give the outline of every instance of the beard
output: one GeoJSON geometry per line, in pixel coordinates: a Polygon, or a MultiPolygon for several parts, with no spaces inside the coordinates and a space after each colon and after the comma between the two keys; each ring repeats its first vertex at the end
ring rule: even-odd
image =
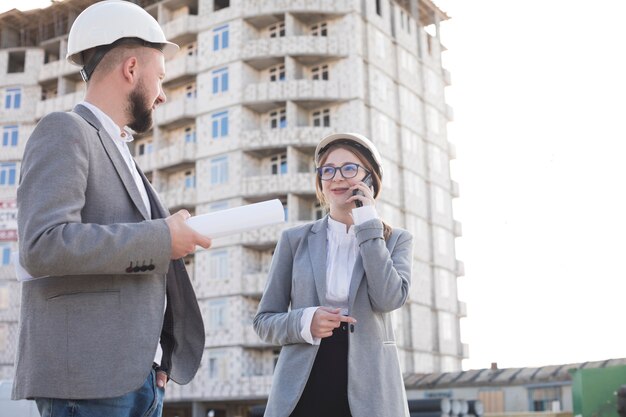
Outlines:
{"type": "Polygon", "coordinates": [[[153,126],[152,111],[152,106],[145,103],[148,101],[145,94],[145,89],[143,83],[140,82],[136,88],[129,94],[128,103],[128,108],[127,110],[130,115],[130,122],[127,126],[137,133],[143,133],[149,130],[153,126]]]}

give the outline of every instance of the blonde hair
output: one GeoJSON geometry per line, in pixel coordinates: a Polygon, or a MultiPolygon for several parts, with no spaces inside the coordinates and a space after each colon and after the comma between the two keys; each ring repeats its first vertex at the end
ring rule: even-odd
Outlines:
{"type": "MultiPolygon", "coordinates": [[[[377,198],[380,193],[382,186],[382,181],[380,177],[370,161],[358,148],[351,146],[347,143],[343,142],[343,143],[328,146],[319,157],[319,166],[323,166],[331,151],[337,149],[344,149],[354,154],[359,159],[362,164],[370,173],[372,177],[372,183],[374,190],[374,198],[377,198]]],[[[316,195],[318,200],[323,209],[328,212],[329,210],[329,205],[324,196],[322,189],[322,181],[320,176],[317,173],[315,177],[316,195]]],[[[391,235],[392,231],[392,227],[383,221],[383,238],[387,241],[391,235]]]]}

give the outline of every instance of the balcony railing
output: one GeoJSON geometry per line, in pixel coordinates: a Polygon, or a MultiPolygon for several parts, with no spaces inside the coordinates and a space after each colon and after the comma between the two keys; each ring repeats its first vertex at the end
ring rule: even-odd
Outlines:
{"type": "Polygon", "coordinates": [[[155,112],[155,122],[159,125],[168,125],[177,123],[184,124],[190,120],[195,119],[196,113],[196,98],[191,98],[183,97],[164,104],[158,107],[155,112]]]}
{"type": "Polygon", "coordinates": [[[350,42],[348,38],[335,36],[317,36],[304,35],[300,36],[293,36],[274,38],[266,38],[247,41],[244,46],[242,54],[242,59],[246,61],[261,59],[265,60],[269,57],[290,55],[295,56],[347,56],[350,51],[350,42]]]}
{"type": "Polygon", "coordinates": [[[294,127],[295,128],[249,130],[241,132],[240,139],[242,149],[247,150],[255,150],[273,148],[286,148],[287,146],[308,147],[314,148],[318,144],[320,139],[335,131],[331,128],[315,127],[294,127]]]}
{"type": "Polygon", "coordinates": [[[171,190],[161,191],[159,194],[164,205],[170,209],[185,207],[195,206],[197,199],[197,192],[195,188],[180,188],[171,190]]]}
{"type": "Polygon", "coordinates": [[[198,71],[197,66],[197,55],[188,56],[190,55],[186,55],[167,61],[166,64],[166,82],[170,83],[186,76],[191,76],[197,74],[198,71]]]}
{"type": "Polygon", "coordinates": [[[183,164],[190,164],[194,163],[197,156],[196,154],[196,143],[191,142],[189,143],[177,143],[161,149],[157,152],[156,168],[160,169],[171,168],[183,164]]]}
{"type": "Polygon", "coordinates": [[[284,194],[296,192],[301,193],[315,193],[314,173],[296,173],[287,175],[267,175],[248,177],[243,180],[242,189],[242,197],[251,197],[268,194],[284,194]]]}
{"type": "Polygon", "coordinates": [[[269,14],[281,14],[287,12],[333,13],[340,14],[351,12],[353,1],[349,0],[303,0],[295,1],[273,0],[247,0],[244,10],[244,16],[248,18],[259,15],[262,16],[269,14]]]}
{"type": "Polygon", "coordinates": [[[49,113],[57,111],[69,111],[78,103],[84,99],[85,91],[79,91],[61,96],[43,101],[37,102],[36,111],[36,118],[40,118],[49,113]]]}
{"type": "Polygon", "coordinates": [[[249,84],[245,87],[243,101],[248,104],[293,100],[293,101],[318,100],[328,101],[335,100],[346,100],[352,97],[351,87],[349,83],[339,83],[335,81],[309,80],[297,80],[278,82],[272,82],[249,84]]]}
{"type": "Polygon", "coordinates": [[[198,32],[198,16],[194,15],[184,15],[166,23],[162,26],[166,39],[176,43],[179,42],[187,36],[190,37],[194,37],[198,32]]]}
{"type": "Polygon", "coordinates": [[[242,288],[241,290],[242,294],[250,296],[258,296],[262,295],[267,279],[267,272],[261,272],[259,273],[244,274],[242,277],[242,288]]]}
{"type": "Polygon", "coordinates": [[[38,78],[40,82],[44,81],[58,78],[60,76],[65,76],[71,74],[78,73],[80,68],[77,66],[71,64],[64,59],[59,59],[59,60],[47,63],[43,65],[39,72],[39,76],[38,78]]]}

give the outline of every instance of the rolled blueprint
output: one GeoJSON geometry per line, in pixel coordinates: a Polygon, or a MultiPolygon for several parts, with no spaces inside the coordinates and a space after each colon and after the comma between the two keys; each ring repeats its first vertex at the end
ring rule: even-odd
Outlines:
{"type": "Polygon", "coordinates": [[[266,201],[209,213],[192,217],[186,220],[187,225],[199,233],[210,238],[217,238],[250,230],[265,226],[281,223],[285,221],[284,210],[282,203],[276,199],[266,201]]]}

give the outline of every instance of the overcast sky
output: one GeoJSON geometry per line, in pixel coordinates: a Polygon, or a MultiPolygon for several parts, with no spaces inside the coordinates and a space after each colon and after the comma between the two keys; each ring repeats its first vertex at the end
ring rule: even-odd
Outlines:
{"type": "MultiPolygon", "coordinates": [[[[457,240],[457,256],[465,262],[466,276],[459,278],[460,298],[468,304],[468,317],[461,321],[462,341],[470,345],[470,359],[463,362],[464,369],[484,368],[497,361],[500,367],[536,366],[626,357],[624,312],[626,308],[626,257],[623,253],[626,230],[625,180],[626,126],[626,46],[626,2],[615,0],[582,1],[578,0],[435,0],[452,18],[442,24],[442,39],[448,49],[443,60],[452,75],[452,86],[447,88],[447,101],[454,109],[455,120],[449,125],[449,139],[457,146],[457,160],[452,163],[454,180],[460,184],[461,196],[454,203],[455,218],[463,223],[463,237],[457,240]]],[[[0,0],[0,12],[18,5],[22,7],[50,4],[47,0],[0,0]]]]}

